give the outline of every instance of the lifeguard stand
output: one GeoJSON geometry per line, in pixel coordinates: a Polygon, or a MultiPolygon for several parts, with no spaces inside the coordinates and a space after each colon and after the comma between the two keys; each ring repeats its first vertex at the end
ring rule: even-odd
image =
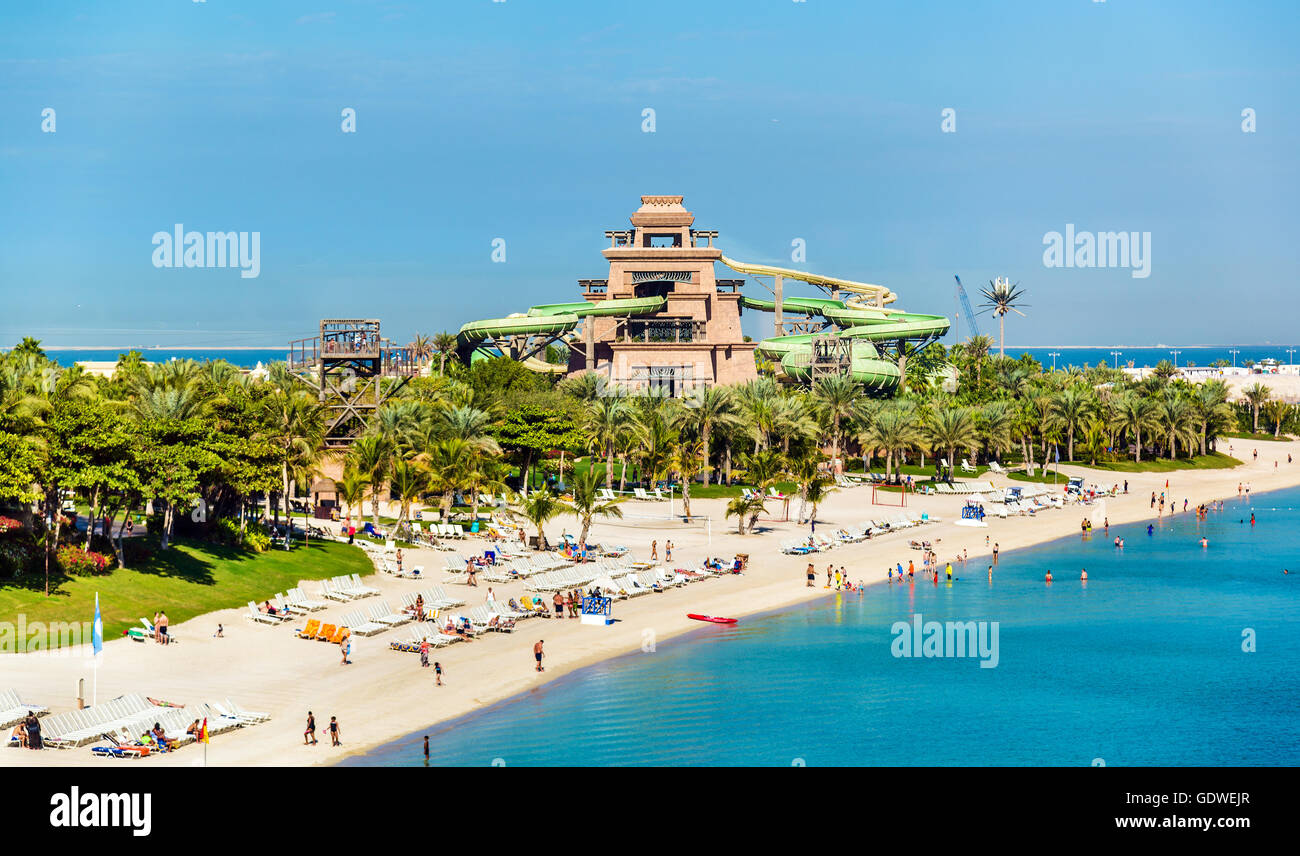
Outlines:
{"type": "Polygon", "coordinates": [[[612,613],[612,598],[606,597],[584,596],[581,602],[581,623],[602,626],[613,624],[612,613]]]}
{"type": "Polygon", "coordinates": [[[325,445],[328,449],[343,449],[363,433],[375,412],[419,370],[409,348],[396,345],[381,336],[379,319],[326,319],[321,321],[319,336],[291,342],[288,363],[291,370],[318,391],[320,402],[327,407],[325,445]]]}

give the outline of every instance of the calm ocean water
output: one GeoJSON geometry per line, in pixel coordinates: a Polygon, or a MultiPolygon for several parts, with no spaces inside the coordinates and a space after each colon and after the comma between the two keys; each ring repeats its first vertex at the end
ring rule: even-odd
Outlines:
{"type": "Polygon", "coordinates": [[[1232,350],[1236,350],[1235,364],[1241,366],[1252,360],[1258,362],[1268,358],[1284,363],[1293,363],[1294,351],[1300,351],[1300,346],[1284,345],[1252,345],[1192,346],[1172,345],[1168,346],[1118,346],[1102,348],[1050,347],[1036,348],[1007,347],[1007,355],[1018,357],[1023,353],[1028,353],[1045,367],[1050,369],[1053,363],[1052,351],[1058,352],[1054,362],[1057,368],[1105,363],[1110,366],[1126,367],[1131,361],[1134,367],[1153,367],[1164,359],[1175,363],[1179,366],[1208,366],[1219,360],[1227,360],[1231,366],[1234,360],[1232,350]],[[1112,354],[1113,350],[1120,351],[1118,357],[1112,354]],[[1287,348],[1292,348],[1293,353],[1288,353],[1287,348]]]}
{"type": "MultiPolygon", "coordinates": [[[[289,351],[286,347],[281,349],[179,349],[163,348],[140,349],[143,359],[148,362],[163,362],[175,359],[193,359],[201,362],[210,360],[223,359],[238,367],[253,368],[260,362],[264,365],[274,361],[284,361],[289,351]]],[[[63,350],[46,350],[48,357],[62,366],[69,366],[80,361],[116,362],[119,356],[131,349],[63,350]]]]}
{"type": "MultiPolygon", "coordinates": [[[[1300,624],[1294,616],[1300,593],[1300,557],[1293,542],[1300,520],[1300,489],[1233,501],[1202,524],[1189,512],[1157,525],[1153,537],[1137,524],[1004,554],[992,584],[974,559],[954,583],[882,586],[744,620],[735,628],[709,627],[660,644],[655,654],[633,654],[576,672],[544,687],[459,720],[430,728],[346,762],[350,765],[420,766],[422,734],[429,733],[435,765],[1088,765],[1290,765],[1299,764],[1300,624]],[[894,658],[890,626],[917,613],[927,621],[997,621],[999,665],[981,669],[976,659],[894,658]],[[1249,627],[1258,643],[1255,653],[1243,652],[1243,632],[1249,627]],[[1127,539],[1122,552],[1111,545],[1115,534],[1127,539]],[[1056,578],[1050,588],[1042,580],[1048,567],[1056,578]],[[1208,551],[1197,546],[1202,533],[1211,540],[1208,551]]],[[[448,686],[428,693],[432,710],[440,693],[456,693],[454,656],[447,654],[448,686]]],[[[410,680],[429,680],[413,666],[410,680]]]]}

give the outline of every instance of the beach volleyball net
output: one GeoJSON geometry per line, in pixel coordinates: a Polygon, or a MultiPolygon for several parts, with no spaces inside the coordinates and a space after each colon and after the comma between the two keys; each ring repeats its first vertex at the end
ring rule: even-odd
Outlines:
{"type": "Polygon", "coordinates": [[[872,485],[872,504],[884,506],[905,507],[907,502],[907,495],[911,489],[905,484],[894,486],[872,485]]]}

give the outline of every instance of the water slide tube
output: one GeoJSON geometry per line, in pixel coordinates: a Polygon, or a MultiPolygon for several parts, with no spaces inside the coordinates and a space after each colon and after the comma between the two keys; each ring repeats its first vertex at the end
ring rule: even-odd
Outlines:
{"type": "MultiPolygon", "coordinates": [[[[879,304],[893,303],[898,296],[884,287],[771,266],[743,263],[723,257],[722,263],[737,271],[754,275],[775,275],[837,289],[852,295],[848,300],[798,297],[782,298],[782,312],[787,315],[819,316],[839,328],[833,335],[852,340],[850,370],[852,378],[870,389],[889,390],[899,385],[900,373],[896,363],[882,357],[874,343],[907,341],[919,345],[942,338],[951,324],[945,316],[911,313],[861,302],[864,297],[873,298],[879,304]]],[[[760,342],[757,350],[761,355],[780,364],[783,372],[795,379],[806,379],[809,373],[812,334],[770,337],[760,342]]],[[[775,300],[742,296],[742,306],[762,311],[775,311],[775,300]]]]}
{"type": "MultiPolygon", "coordinates": [[[[667,303],[664,297],[613,299],[595,302],[582,301],[539,305],[530,308],[527,314],[517,313],[501,318],[469,322],[461,327],[457,336],[459,352],[462,358],[470,362],[501,355],[500,349],[483,344],[488,341],[518,335],[563,335],[572,332],[582,318],[614,316],[645,315],[658,311],[667,303]]],[[[568,367],[545,362],[535,356],[523,361],[523,365],[535,371],[550,372],[566,372],[568,367]]]]}

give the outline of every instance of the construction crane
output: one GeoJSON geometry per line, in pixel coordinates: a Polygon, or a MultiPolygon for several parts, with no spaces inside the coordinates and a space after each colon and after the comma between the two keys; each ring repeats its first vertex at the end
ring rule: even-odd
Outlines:
{"type": "Polygon", "coordinates": [[[975,320],[976,313],[973,311],[966,292],[958,275],[953,275],[956,282],[956,291],[960,306],[957,312],[956,324],[954,325],[955,341],[960,342],[959,328],[961,316],[964,311],[969,323],[972,337],[977,337],[981,335],[975,320]]]}

